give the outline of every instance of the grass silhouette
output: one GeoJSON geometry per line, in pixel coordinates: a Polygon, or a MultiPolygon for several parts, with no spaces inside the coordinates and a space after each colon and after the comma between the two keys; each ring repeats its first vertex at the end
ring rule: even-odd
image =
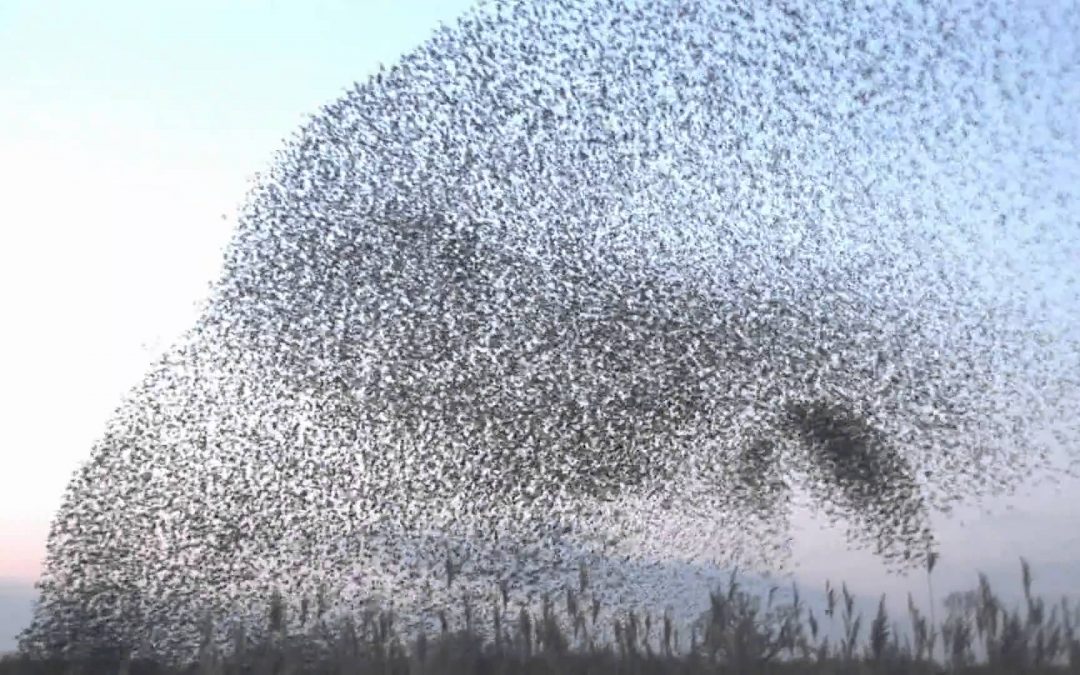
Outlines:
{"type": "Polygon", "coordinates": [[[924,615],[909,596],[907,620],[901,624],[888,615],[884,594],[870,620],[857,611],[850,589],[827,584],[823,607],[810,608],[795,585],[782,601],[772,588],[767,594],[748,592],[733,572],[729,581],[709,594],[708,610],[683,636],[669,617],[627,611],[617,614],[608,632],[598,623],[599,603],[589,592],[588,573],[582,569],[578,583],[556,598],[547,596],[538,610],[512,606],[503,587],[492,592],[490,622],[480,624],[470,600],[464,600],[461,625],[453,626],[445,613],[438,614],[435,631],[408,636],[398,630],[393,612],[372,610],[334,623],[326,619],[326,597],[304,598],[295,616],[288,615],[286,599],[276,591],[268,601],[266,624],[256,638],[241,627],[228,636],[229,649],[219,650],[207,616],[198,655],[189,663],[165,663],[138,649],[97,648],[64,657],[16,654],[0,660],[0,675],[121,673],[126,675],[196,673],[201,675],[333,673],[342,675],[397,674],[621,674],[776,673],[780,674],[1033,673],[1080,673],[1080,605],[1066,598],[1054,603],[1033,595],[1031,567],[1021,558],[1023,599],[1010,608],[994,591],[982,573],[974,590],[947,595],[940,624],[924,615]]]}

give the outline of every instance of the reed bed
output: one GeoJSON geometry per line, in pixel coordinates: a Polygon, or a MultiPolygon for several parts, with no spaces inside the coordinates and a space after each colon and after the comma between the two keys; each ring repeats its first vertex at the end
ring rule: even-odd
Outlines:
{"type": "Polygon", "coordinates": [[[939,623],[924,614],[910,596],[905,618],[890,617],[884,595],[872,617],[858,612],[848,587],[827,585],[821,606],[810,607],[796,586],[785,593],[748,591],[734,573],[728,583],[709,593],[708,608],[699,621],[681,632],[668,616],[627,611],[618,613],[610,626],[598,625],[599,601],[590,598],[587,572],[582,569],[579,583],[558,597],[546,597],[538,609],[511,605],[503,587],[492,592],[489,619],[481,625],[471,604],[462,608],[460,625],[454,626],[445,613],[438,616],[433,631],[404,635],[392,611],[372,611],[340,621],[327,621],[326,599],[304,600],[293,617],[279,592],[269,598],[265,624],[256,635],[241,627],[227,636],[228,649],[219,648],[208,619],[201,628],[202,644],[191,663],[170,664],[130,649],[105,646],[64,658],[16,654],[0,660],[0,675],[201,674],[465,675],[470,674],[692,675],[709,673],[848,674],[968,673],[973,674],[1080,673],[1080,604],[1065,598],[1053,602],[1033,595],[1031,567],[1021,559],[1023,598],[1009,605],[996,594],[983,574],[973,590],[948,595],[941,604],[939,623]]]}

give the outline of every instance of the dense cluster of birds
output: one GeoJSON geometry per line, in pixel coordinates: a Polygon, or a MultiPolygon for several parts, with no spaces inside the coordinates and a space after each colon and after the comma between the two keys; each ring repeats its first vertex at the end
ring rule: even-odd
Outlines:
{"type": "Polygon", "coordinates": [[[765,569],[786,563],[789,515],[798,503],[849,523],[852,545],[872,547],[888,565],[919,565],[933,548],[930,516],[955,502],[1010,488],[1023,478],[1069,467],[1060,442],[1077,438],[1078,321],[1080,103],[1079,10],[1010,0],[847,3],[711,0],[524,0],[483,5],[314,115],[255,180],[203,318],[130,394],[72,481],[50,533],[40,604],[22,647],[55,650],[94,638],[183,650],[196,644],[199,617],[262,616],[270,587],[286,587],[295,597],[325,583],[342,606],[380,600],[418,620],[499,583],[526,600],[557,588],[583,565],[594,571],[592,587],[628,604],[678,603],[686,569],[719,570],[736,563],[765,569]]]}

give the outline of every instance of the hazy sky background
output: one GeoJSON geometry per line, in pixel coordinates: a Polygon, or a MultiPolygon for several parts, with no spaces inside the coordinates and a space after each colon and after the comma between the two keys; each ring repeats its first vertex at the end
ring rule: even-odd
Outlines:
{"type": "MultiPolygon", "coordinates": [[[[0,6],[0,270],[5,330],[0,335],[0,406],[5,424],[0,477],[0,651],[13,647],[10,637],[30,619],[31,586],[40,569],[49,524],[67,482],[127,390],[137,382],[149,361],[195,319],[197,304],[214,276],[250,176],[268,164],[275,149],[311,114],[378,67],[420,43],[440,21],[451,21],[471,3],[462,0],[249,1],[189,0],[184,2],[3,0],[0,6]]],[[[938,523],[943,553],[937,582],[942,591],[972,584],[976,567],[1015,585],[1021,553],[1034,563],[1037,588],[1056,595],[1080,584],[1080,480],[966,511],[938,523]]],[[[817,586],[826,577],[845,580],[868,595],[925,588],[923,578],[887,577],[870,554],[844,551],[842,533],[802,513],[794,544],[800,579],[817,586]]]]}

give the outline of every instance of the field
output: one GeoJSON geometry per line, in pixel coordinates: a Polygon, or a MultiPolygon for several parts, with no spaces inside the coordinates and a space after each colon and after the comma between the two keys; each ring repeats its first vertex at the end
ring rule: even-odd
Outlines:
{"type": "Polygon", "coordinates": [[[256,639],[242,630],[226,637],[230,647],[222,651],[208,629],[203,630],[203,644],[190,663],[169,664],[124,650],[100,649],[60,658],[16,654],[0,660],[0,675],[126,673],[130,675],[157,673],[229,674],[233,673],[438,674],[511,674],[520,673],[619,674],[776,673],[780,674],[1029,673],[1080,673],[1080,604],[1067,598],[1052,601],[1031,594],[1032,570],[1021,560],[1023,598],[1011,606],[1000,598],[983,575],[972,591],[949,594],[937,608],[938,622],[925,615],[909,597],[907,617],[889,617],[884,596],[874,616],[860,615],[846,586],[827,587],[823,607],[809,607],[795,587],[782,594],[756,595],[745,590],[736,576],[710,594],[707,612],[682,635],[667,617],[624,612],[608,628],[597,624],[598,604],[589,600],[588,573],[582,570],[578,585],[556,598],[546,598],[539,612],[515,607],[496,589],[491,598],[491,624],[478,625],[471,607],[464,607],[462,624],[454,627],[444,615],[433,634],[401,635],[392,614],[373,612],[332,625],[323,619],[325,600],[303,601],[299,612],[290,617],[280,594],[269,598],[265,626],[256,639]]]}

